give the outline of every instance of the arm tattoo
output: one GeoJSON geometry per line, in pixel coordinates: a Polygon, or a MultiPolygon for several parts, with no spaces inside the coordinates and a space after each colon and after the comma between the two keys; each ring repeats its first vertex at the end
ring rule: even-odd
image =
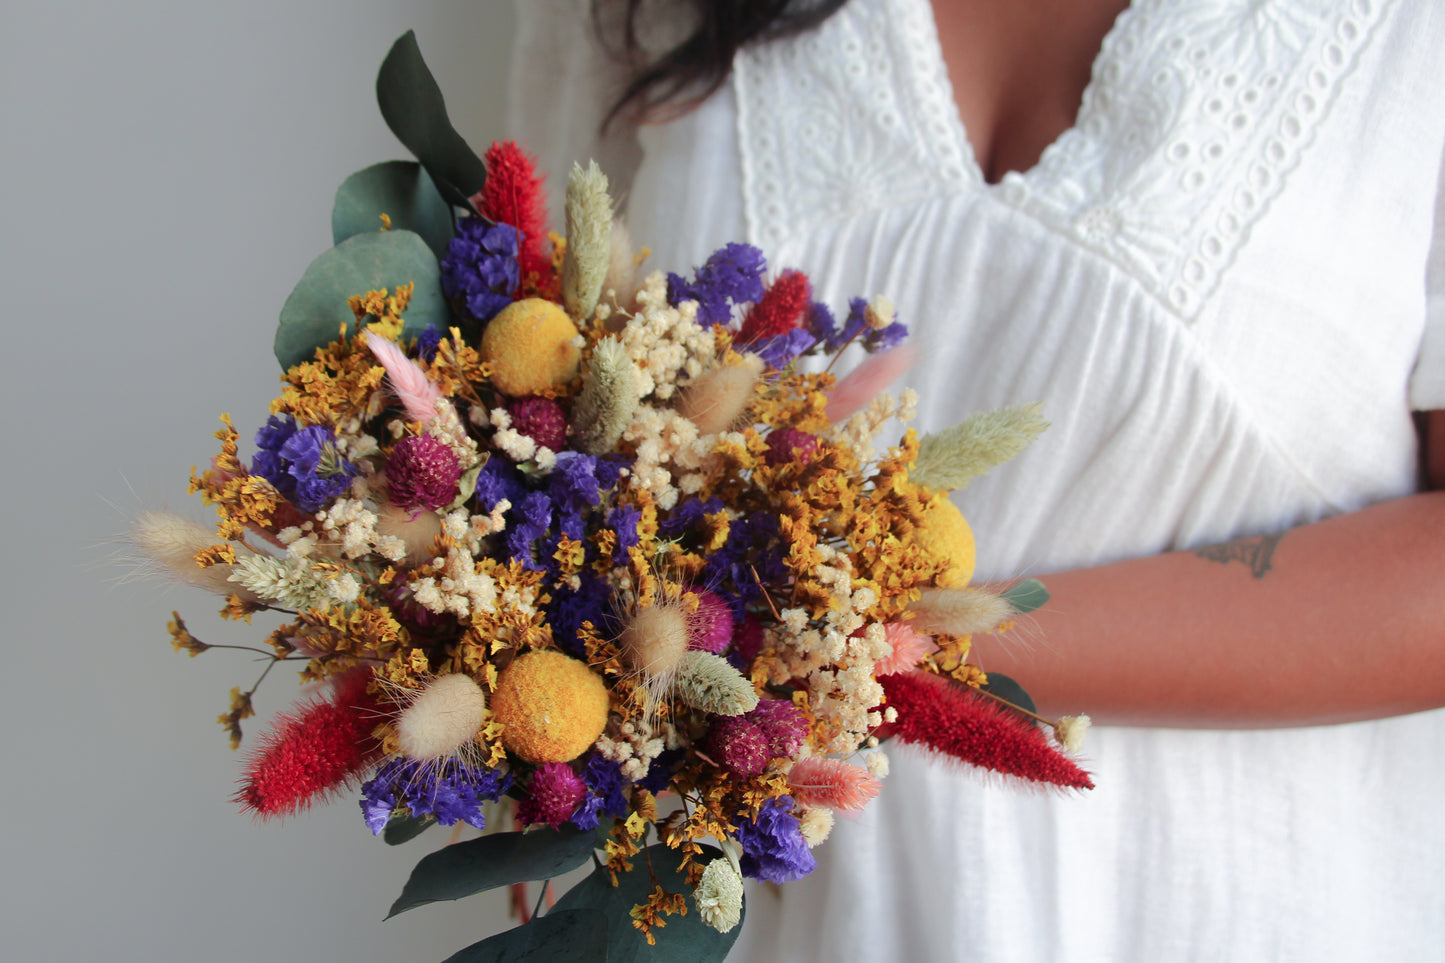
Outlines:
{"type": "Polygon", "coordinates": [[[1272,556],[1284,533],[1234,539],[1217,545],[1201,547],[1193,551],[1198,557],[1223,564],[1234,562],[1240,562],[1250,566],[1254,579],[1261,579],[1272,567],[1272,556]]]}

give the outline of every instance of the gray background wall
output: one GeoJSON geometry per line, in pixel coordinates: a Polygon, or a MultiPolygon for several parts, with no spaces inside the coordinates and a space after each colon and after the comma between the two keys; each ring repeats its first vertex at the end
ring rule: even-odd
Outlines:
{"type": "MultiPolygon", "coordinates": [[[[164,624],[175,607],[208,642],[253,642],[267,630],[219,622],[212,598],[190,590],[118,584],[112,539],[142,506],[182,509],[205,521],[208,511],[184,493],[188,469],[210,457],[217,414],[230,411],[245,436],[260,423],[278,384],[270,344],[277,310],[309,260],[328,246],[331,194],[344,175],[376,161],[405,155],[378,117],[372,87],[376,68],[393,38],[414,27],[463,133],[479,150],[500,134],[512,10],[507,0],[404,4],[258,1],[221,5],[190,0],[70,3],[10,0],[5,9],[6,56],[0,59],[0,282],[5,363],[0,378],[5,418],[3,632],[4,699],[0,703],[0,955],[9,960],[439,960],[504,922],[500,896],[430,907],[381,921],[414,861],[445,837],[439,832],[395,851],[368,836],[352,795],[280,824],[254,824],[229,801],[241,762],[214,721],[232,685],[249,686],[257,669],[240,653],[213,652],[194,660],[170,652],[164,624]]],[[[290,703],[296,677],[277,671],[259,694],[263,716],[290,703]]]]}

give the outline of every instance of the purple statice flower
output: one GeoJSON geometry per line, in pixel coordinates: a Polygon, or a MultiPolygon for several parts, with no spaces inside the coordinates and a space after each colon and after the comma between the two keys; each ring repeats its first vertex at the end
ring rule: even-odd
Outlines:
{"type": "Polygon", "coordinates": [[[747,351],[760,357],[770,368],[781,369],[798,357],[808,352],[817,342],[817,338],[810,332],[804,328],[799,327],[782,334],[748,346],[747,351]]]}
{"type": "Polygon", "coordinates": [[[630,466],[632,460],[622,455],[603,455],[598,458],[595,474],[599,489],[607,492],[616,486],[620,478],[622,470],[630,466]]]}
{"type": "Polygon", "coordinates": [[[686,750],[679,748],[664,751],[653,759],[645,776],[636,785],[656,795],[667,789],[671,782],[675,767],[686,758],[686,750]]]}
{"type": "Polygon", "coordinates": [[[251,472],[269,480],[281,494],[303,511],[316,512],[346,490],[360,473],[360,468],[342,457],[336,446],[335,432],[328,426],[312,426],[298,429],[292,416],[270,416],[266,425],[258,431],[255,440],[260,450],[252,461],[251,472]]]}
{"type": "Polygon", "coordinates": [[[562,451],[557,453],[555,468],[548,477],[548,492],[557,510],[564,514],[581,514],[589,508],[599,506],[601,498],[599,485],[596,475],[597,457],[573,451],[562,451]]]}
{"type": "Polygon", "coordinates": [[[813,302],[804,320],[804,326],[817,342],[822,342],[825,346],[833,344],[838,334],[836,319],[828,306],[821,302],[813,302]]]}
{"type": "Polygon", "coordinates": [[[481,806],[484,801],[495,801],[512,786],[512,775],[488,768],[464,766],[455,763],[425,764],[403,758],[396,758],[383,765],[371,780],[363,785],[360,806],[367,824],[375,836],[381,832],[395,810],[403,807],[415,817],[431,815],[442,825],[452,825],[461,820],[480,830],[486,826],[481,806]]]}
{"type": "Polygon", "coordinates": [[[521,475],[506,459],[493,457],[484,464],[479,473],[475,490],[475,494],[479,507],[485,512],[490,513],[501,500],[507,500],[514,508],[520,504],[528,491],[521,475]]]}
{"type": "Polygon", "coordinates": [[[849,313],[840,329],[835,330],[832,336],[825,340],[825,350],[829,352],[837,352],[855,338],[863,334],[867,327],[865,316],[867,305],[867,299],[859,297],[853,297],[849,303],[849,313]]]}
{"type": "Polygon", "coordinates": [[[640,539],[638,528],[642,513],[634,505],[622,504],[611,509],[606,516],[606,524],[616,532],[616,545],[613,555],[613,560],[620,564],[627,559],[629,548],[639,543],[640,539]]]}
{"type": "Polygon", "coordinates": [[[518,235],[515,228],[506,224],[491,224],[484,219],[472,217],[458,220],[456,235],[449,241],[447,253],[440,262],[443,291],[448,298],[462,300],[468,314],[480,321],[487,321],[511,302],[520,282],[520,270],[518,258],[518,235]]]}
{"type": "Polygon", "coordinates": [[[766,270],[766,262],[762,252],[749,244],[729,243],[711,255],[702,267],[698,268],[691,284],[675,274],[668,274],[668,300],[675,306],[686,299],[698,302],[698,322],[706,327],[728,323],[732,317],[732,306],[760,300],[764,292],[762,278],[766,270]]]}
{"type": "Polygon", "coordinates": [[[714,514],[723,510],[725,506],[720,498],[714,497],[705,500],[699,499],[687,499],[678,504],[669,516],[660,523],[659,532],[665,538],[675,538],[682,535],[689,529],[700,523],[706,515],[714,514]]]}
{"type": "Polygon", "coordinates": [[[756,819],[738,826],[736,836],[743,849],[740,867],[744,876],[779,884],[794,881],[812,872],[817,864],[801,834],[800,821],[791,811],[795,801],[787,795],[768,799],[761,808],[756,819]]]}
{"type": "Polygon", "coordinates": [[[740,619],[747,604],[765,602],[760,584],[774,586],[787,584],[792,575],[784,562],[785,554],[777,516],[767,513],[756,513],[732,517],[727,538],[723,546],[709,555],[703,569],[701,581],[710,586],[732,585],[737,593],[728,600],[733,604],[735,613],[740,619]]]}
{"type": "Polygon", "coordinates": [[[587,571],[580,573],[577,588],[572,588],[567,582],[552,592],[552,601],[547,605],[548,619],[554,640],[565,650],[579,657],[586,655],[576,634],[585,620],[599,627],[604,626],[611,614],[611,587],[605,580],[587,571]]]}
{"type": "Polygon", "coordinates": [[[535,560],[534,545],[546,535],[553,521],[553,505],[551,500],[544,492],[529,492],[521,497],[520,503],[514,503],[506,534],[506,548],[510,557],[520,561],[526,568],[536,571],[545,568],[535,560]]]}
{"type": "Polygon", "coordinates": [[[572,824],[583,830],[592,830],[597,828],[603,816],[619,817],[625,815],[629,807],[626,789],[627,783],[622,774],[620,764],[606,759],[594,753],[590,756],[581,776],[587,785],[588,793],[571,819],[572,824]]]}
{"type": "Polygon", "coordinates": [[[417,337],[414,347],[416,356],[428,362],[433,362],[443,333],[436,325],[432,324],[426,327],[417,337]]]}

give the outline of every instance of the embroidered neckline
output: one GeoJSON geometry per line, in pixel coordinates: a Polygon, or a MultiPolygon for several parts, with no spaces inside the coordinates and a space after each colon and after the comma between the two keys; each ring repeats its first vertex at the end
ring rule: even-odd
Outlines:
{"type": "Polygon", "coordinates": [[[1196,0],[1137,0],[1117,19],[1101,46],[1074,125],[1063,132],[1028,171],[1006,173],[996,185],[985,182],[957,109],[928,0],[853,0],[818,30],[800,37],[747,50],[738,59],[735,76],[745,212],[750,238],[770,248],[805,233],[873,212],[967,192],[982,192],[1117,265],[1181,319],[1195,319],[1308,146],[1393,0],[1196,0]]]}

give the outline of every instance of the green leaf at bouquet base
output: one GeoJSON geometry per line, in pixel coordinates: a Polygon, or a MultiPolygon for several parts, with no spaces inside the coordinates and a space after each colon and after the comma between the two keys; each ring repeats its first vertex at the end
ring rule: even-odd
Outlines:
{"type": "Polygon", "coordinates": [[[414,869],[401,894],[389,909],[388,918],[427,903],[458,899],[505,885],[553,878],[581,866],[593,852],[593,833],[568,829],[560,830],[545,829],[525,833],[511,832],[495,833],[445,847],[424,857],[414,869]]]}
{"type": "Polygon", "coordinates": [[[608,960],[608,918],[595,908],[563,911],[556,911],[474,944],[447,958],[443,963],[502,963],[506,961],[595,961],[603,963],[608,960]]]}
{"type": "Polygon", "coordinates": [[[343,324],[353,334],[357,323],[347,302],[350,297],[385,288],[392,291],[406,283],[416,284],[406,315],[405,335],[415,336],[432,323],[445,331],[451,315],[441,290],[439,265],[422,237],[409,231],[394,230],[356,235],[320,255],[309,266],[283,305],[274,344],[275,355],[284,369],[312,358],[315,349],[335,341],[343,324]]]}
{"type": "Polygon", "coordinates": [[[617,886],[613,886],[606,866],[599,868],[561,897],[552,912],[590,908],[603,911],[609,921],[607,962],[612,963],[671,961],[675,963],[721,963],[737,939],[745,922],[745,907],[742,921],[728,933],[720,933],[702,921],[691,898],[692,889],[676,869],[682,855],[660,843],[648,847],[632,859],[634,870],[619,876],[617,886]],[[664,916],[665,927],[655,927],[651,932],[657,943],[650,947],[642,933],[631,925],[630,912],[635,905],[645,903],[653,885],[648,863],[665,891],[687,895],[687,913],[664,916]]]}
{"type": "Polygon", "coordinates": [[[349,176],[336,191],[332,213],[333,244],[339,244],[353,236],[383,230],[381,215],[386,214],[393,228],[415,232],[422,237],[439,260],[444,257],[453,231],[452,211],[420,164],[413,161],[390,161],[370,166],[349,176]]]}
{"type": "Polygon", "coordinates": [[[1010,604],[1015,614],[1027,614],[1036,610],[1047,602],[1050,596],[1044,584],[1036,579],[1025,579],[1002,593],[1001,597],[1010,604]]]}
{"type": "Polygon", "coordinates": [[[381,65],[376,84],[378,102],[382,115],[390,129],[426,169],[446,201],[460,207],[469,207],[468,199],[484,186],[487,174],[485,165],[451,124],[440,89],[421,55],[414,33],[409,30],[395,42],[381,65]]]}
{"type": "Polygon", "coordinates": [[[382,835],[384,842],[389,845],[400,845],[418,836],[436,823],[435,817],[429,815],[420,817],[408,815],[394,815],[385,825],[382,835]]]}

